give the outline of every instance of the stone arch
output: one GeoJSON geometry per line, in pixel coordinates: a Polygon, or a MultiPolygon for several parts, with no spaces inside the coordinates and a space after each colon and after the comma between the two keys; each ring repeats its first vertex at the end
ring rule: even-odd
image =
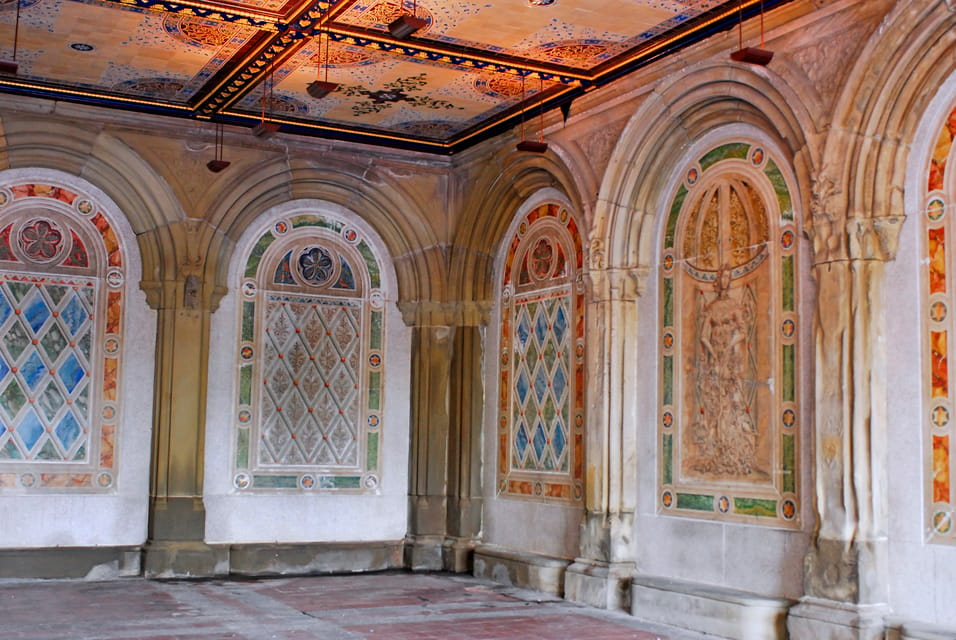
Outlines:
{"type": "Polygon", "coordinates": [[[209,225],[216,230],[208,250],[212,259],[206,275],[221,288],[227,281],[226,269],[238,238],[252,221],[274,206],[297,199],[314,199],[334,204],[355,212],[374,228],[392,256],[397,273],[399,300],[429,299],[431,286],[444,281],[444,264],[435,258],[433,248],[439,245],[436,233],[425,221],[425,206],[415,199],[412,189],[405,187],[385,170],[370,169],[366,166],[334,159],[324,163],[314,162],[307,168],[293,167],[284,159],[264,165],[258,165],[236,175],[222,190],[229,198],[221,197],[209,213],[209,225]],[[231,191],[229,185],[237,187],[231,191]]]}
{"type": "Polygon", "coordinates": [[[613,155],[597,201],[591,236],[591,266],[598,268],[628,268],[649,266],[655,254],[656,224],[676,168],[675,164],[683,149],[709,132],[721,126],[746,124],[764,133],[783,150],[801,177],[808,174],[815,162],[807,142],[814,129],[811,113],[796,94],[774,76],[720,61],[680,76],[660,90],[649,95],[628,124],[613,155]]]}
{"type": "MultiPolygon", "coordinates": [[[[912,141],[921,117],[937,90],[956,69],[952,52],[956,44],[956,13],[943,2],[926,3],[898,3],[884,21],[884,25],[869,40],[846,82],[846,88],[835,109],[832,128],[822,163],[824,173],[818,181],[820,207],[827,204],[829,212],[841,212],[851,218],[879,217],[900,219],[907,213],[903,198],[906,167],[912,141]]],[[[895,253],[895,234],[884,234],[879,235],[889,258],[895,253]]]]}
{"type": "Polygon", "coordinates": [[[452,243],[454,252],[450,261],[450,289],[462,300],[480,301],[489,299],[493,294],[493,270],[497,249],[503,241],[517,211],[537,192],[544,189],[555,189],[569,202],[582,224],[586,225],[587,212],[571,171],[558,157],[551,154],[538,155],[501,150],[496,158],[490,158],[482,163],[482,169],[472,181],[472,188],[461,210],[462,223],[455,231],[452,243]]]}
{"type": "Polygon", "coordinates": [[[29,167],[43,167],[82,177],[104,191],[124,214],[137,237],[143,260],[143,279],[149,281],[162,279],[168,270],[173,243],[165,229],[170,222],[185,219],[185,214],[180,203],[165,180],[132,148],[118,138],[100,129],[78,127],[74,121],[66,122],[50,118],[40,119],[17,115],[2,119],[2,141],[5,146],[6,160],[10,168],[29,167]]]}

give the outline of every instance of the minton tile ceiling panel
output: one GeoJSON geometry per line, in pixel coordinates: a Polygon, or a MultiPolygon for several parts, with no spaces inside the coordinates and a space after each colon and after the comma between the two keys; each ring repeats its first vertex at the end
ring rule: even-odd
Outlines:
{"type": "MultiPolygon", "coordinates": [[[[418,34],[422,39],[539,61],[552,62],[580,69],[589,69],[722,4],[721,0],[690,0],[684,1],[634,0],[614,3],[561,0],[523,2],[419,2],[415,8],[416,15],[427,20],[429,24],[418,34]]],[[[387,22],[398,15],[398,0],[359,0],[341,15],[341,23],[373,29],[387,29],[387,22]]]]}
{"type": "MultiPolygon", "coordinates": [[[[288,133],[355,140],[450,154],[547,110],[563,106],[582,93],[682,47],[757,15],[761,0],[456,0],[0,0],[0,60],[13,60],[15,37],[17,73],[0,74],[0,92],[29,94],[252,127],[266,118],[288,133]],[[400,15],[412,13],[426,22],[423,28],[405,39],[395,39],[387,26],[400,15]],[[318,100],[305,91],[311,81],[325,78],[339,87],[318,100]]],[[[768,12],[790,0],[763,0],[768,12]]]]}

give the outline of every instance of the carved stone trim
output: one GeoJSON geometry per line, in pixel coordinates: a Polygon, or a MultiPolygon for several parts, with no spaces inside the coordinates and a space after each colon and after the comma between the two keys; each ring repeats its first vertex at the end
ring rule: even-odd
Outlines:
{"type": "Polygon", "coordinates": [[[595,270],[591,270],[588,274],[592,287],[594,302],[600,302],[613,300],[618,301],[633,301],[642,296],[646,289],[646,284],[650,271],[649,267],[631,267],[627,268],[611,268],[595,270]]]}
{"type": "Polygon", "coordinates": [[[492,303],[487,301],[471,302],[403,301],[399,301],[398,307],[407,326],[486,326],[489,321],[492,303]]]}
{"type": "Polygon", "coordinates": [[[895,259],[899,244],[899,234],[905,216],[882,216],[871,218],[852,218],[847,221],[846,228],[850,259],[886,261],[891,261],[895,259]]]}
{"type": "Polygon", "coordinates": [[[813,265],[852,260],[891,261],[895,259],[899,243],[899,234],[905,216],[848,217],[837,211],[836,199],[841,193],[834,180],[823,172],[813,179],[812,195],[810,205],[811,220],[804,230],[813,245],[813,265]]]}

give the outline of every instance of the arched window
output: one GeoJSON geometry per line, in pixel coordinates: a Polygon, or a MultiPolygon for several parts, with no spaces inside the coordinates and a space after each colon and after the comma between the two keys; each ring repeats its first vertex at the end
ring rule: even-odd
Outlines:
{"type": "Polygon", "coordinates": [[[948,243],[955,233],[952,221],[956,190],[956,145],[952,144],[956,135],[956,108],[954,108],[940,127],[930,159],[923,197],[923,252],[923,299],[928,320],[924,337],[924,401],[929,410],[926,417],[931,453],[928,472],[927,498],[930,538],[936,541],[956,542],[956,529],[953,525],[953,510],[956,505],[951,478],[951,448],[953,440],[953,391],[949,381],[948,344],[954,332],[954,315],[948,312],[953,306],[953,253],[948,243]]]}
{"type": "Polygon", "coordinates": [[[753,521],[795,527],[798,501],[797,490],[798,419],[796,357],[798,319],[795,296],[795,226],[790,194],[777,164],[757,145],[735,143],[719,146],[686,167],[666,221],[662,251],[660,301],[660,504],[663,512],[704,518],[753,521]]]}
{"type": "Polygon", "coordinates": [[[382,411],[385,326],[379,264],[370,246],[356,229],[319,215],[299,214],[280,220],[259,237],[244,264],[239,311],[238,374],[236,408],[236,447],[234,487],[242,492],[263,489],[334,490],[377,490],[380,461],[379,443],[385,420],[382,411]]]}
{"type": "Polygon", "coordinates": [[[120,371],[122,366],[127,258],[110,220],[91,198],[61,186],[31,182],[20,182],[0,187],[0,487],[30,490],[110,491],[116,488],[115,457],[121,409],[120,371]]]}
{"type": "Polygon", "coordinates": [[[535,209],[521,220],[507,250],[501,290],[501,336],[498,438],[498,494],[578,503],[583,499],[584,343],[583,249],[576,222],[565,208],[548,203],[535,209]]]}

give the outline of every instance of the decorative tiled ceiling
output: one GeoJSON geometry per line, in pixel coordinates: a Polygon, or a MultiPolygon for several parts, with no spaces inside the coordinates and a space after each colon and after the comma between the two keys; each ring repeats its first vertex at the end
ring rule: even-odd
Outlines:
{"type": "Polygon", "coordinates": [[[0,75],[0,92],[27,94],[251,126],[264,120],[279,124],[282,131],[442,153],[456,152],[546,110],[566,105],[578,95],[721,30],[789,0],[454,0],[180,0],[20,0],[17,30],[18,0],[0,0],[0,61],[13,59],[15,30],[17,73],[0,75]],[[404,13],[425,19],[425,26],[402,41],[391,36],[387,26],[404,13]],[[338,84],[336,90],[316,100],[307,92],[307,85],[318,79],[338,84]]]}

